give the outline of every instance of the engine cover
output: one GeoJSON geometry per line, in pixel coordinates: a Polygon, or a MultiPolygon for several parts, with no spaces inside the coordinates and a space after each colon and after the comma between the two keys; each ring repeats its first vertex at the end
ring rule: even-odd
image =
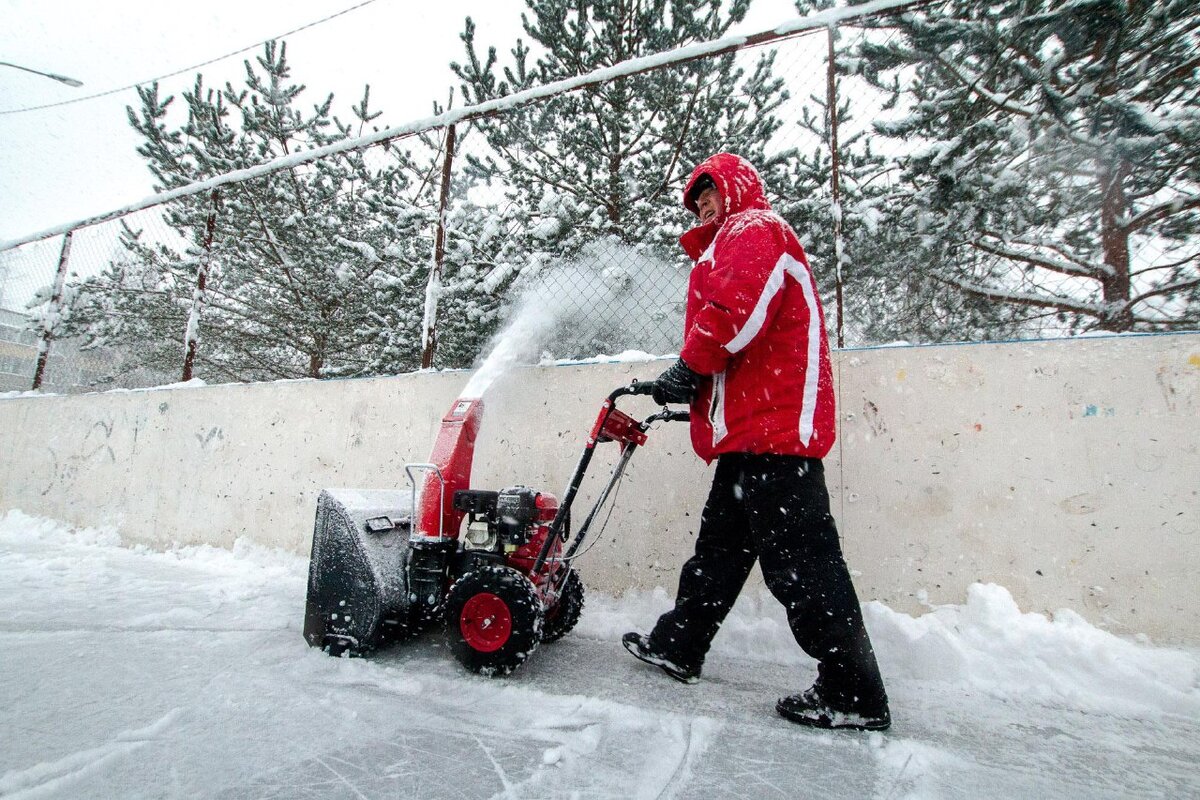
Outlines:
{"type": "Polygon", "coordinates": [[[503,489],[496,498],[495,519],[500,541],[505,544],[522,545],[527,543],[532,535],[531,528],[538,517],[539,511],[537,503],[538,492],[528,487],[519,486],[503,489]]]}

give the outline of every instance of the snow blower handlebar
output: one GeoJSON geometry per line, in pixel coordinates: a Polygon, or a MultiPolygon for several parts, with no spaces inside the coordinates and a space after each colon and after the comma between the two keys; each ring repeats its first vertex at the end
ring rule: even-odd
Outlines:
{"type": "Polygon", "coordinates": [[[532,574],[539,574],[555,542],[566,539],[566,528],[571,508],[598,443],[616,441],[621,444],[621,455],[597,501],[580,527],[572,544],[563,556],[563,561],[569,563],[587,534],[598,513],[622,475],[635,450],[647,441],[647,430],[655,421],[688,421],[688,411],[673,411],[666,408],[640,421],[617,409],[616,400],[623,396],[652,394],[655,381],[634,381],[628,385],[620,387],[610,393],[603,404],[553,521],[551,527],[532,570],[532,574]]]}
{"type": "MultiPolygon", "coordinates": [[[[614,403],[618,397],[629,395],[651,395],[655,387],[655,381],[640,381],[634,380],[631,384],[613,391],[609,396],[608,401],[614,403]]],[[[690,420],[690,413],[685,410],[671,410],[665,407],[661,411],[648,417],[639,424],[643,432],[648,429],[651,424],[658,421],[682,421],[686,422],[690,420]]]]}

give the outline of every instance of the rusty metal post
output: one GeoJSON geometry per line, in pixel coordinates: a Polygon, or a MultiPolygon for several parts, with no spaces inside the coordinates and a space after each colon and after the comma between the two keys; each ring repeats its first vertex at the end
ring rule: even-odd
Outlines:
{"type": "Polygon", "coordinates": [[[53,335],[53,331],[61,312],[62,300],[74,230],[64,233],[55,280],[49,305],[43,320],[43,333],[39,346],[35,372],[31,389],[36,391],[41,388],[53,335]]]}
{"type": "Polygon", "coordinates": [[[213,189],[211,193],[211,208],[206,220],[203,249],[198,270],[197,283],[194,291],[185,334],[185,357],[181,379],[185,383],[192,379],[195,356],[198,347],[200,319],[206,299],[207,276],[211,261],[211,250],[214,237],[219,198],[219,189],[213,189]]]}
{"type": "Polygon", "coordinates": [[[827,29],[828,51],[827,86],[827,98],[830,133],[831,163],[831,180],[833,219],[833,236],[835,260],[837,323],[837,348],[844,348],[844,322],[843,275],[844,249],[840,184],[840,158],[838,136],[838,101],[836,84],[835,43],[835,29],[831,25],[827,29]]]}
{"type": "Polygon", "coordinates": [[[427,369],[432,367],[437,345],[437,309],[445,257],[446,231],[446,219],[456,141],[456,129],[454,125],[447,127],[445,152],[441,180],[438,221],[435,239],[434,255],[427,286],[425,307],[421,369],[427,369]]]}

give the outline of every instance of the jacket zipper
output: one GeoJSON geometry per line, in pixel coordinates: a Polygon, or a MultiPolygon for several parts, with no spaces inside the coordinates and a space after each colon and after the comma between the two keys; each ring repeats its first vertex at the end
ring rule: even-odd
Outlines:
{"type": "Polygon", "coordinates": [[[725,376],[724,371],[713,375],[713,385],[708,417],[713,434],[713,446],[715,447],[728,433],[725,422],[723,411],[723,400],[725,376]]]}

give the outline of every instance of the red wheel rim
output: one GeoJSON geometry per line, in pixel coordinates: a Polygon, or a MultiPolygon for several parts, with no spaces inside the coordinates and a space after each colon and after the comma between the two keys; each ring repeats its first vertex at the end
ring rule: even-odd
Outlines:
{"type": "Polygon", "coordinates": [[[473,596],[466,602],[460,615],[460,629],[463,637],[467,644],[476,651],[488,653],[496,651],[508,641],[512,631],[512,616],[508,605],[499,597],[493,593],[482,592],[473,596]]]}

